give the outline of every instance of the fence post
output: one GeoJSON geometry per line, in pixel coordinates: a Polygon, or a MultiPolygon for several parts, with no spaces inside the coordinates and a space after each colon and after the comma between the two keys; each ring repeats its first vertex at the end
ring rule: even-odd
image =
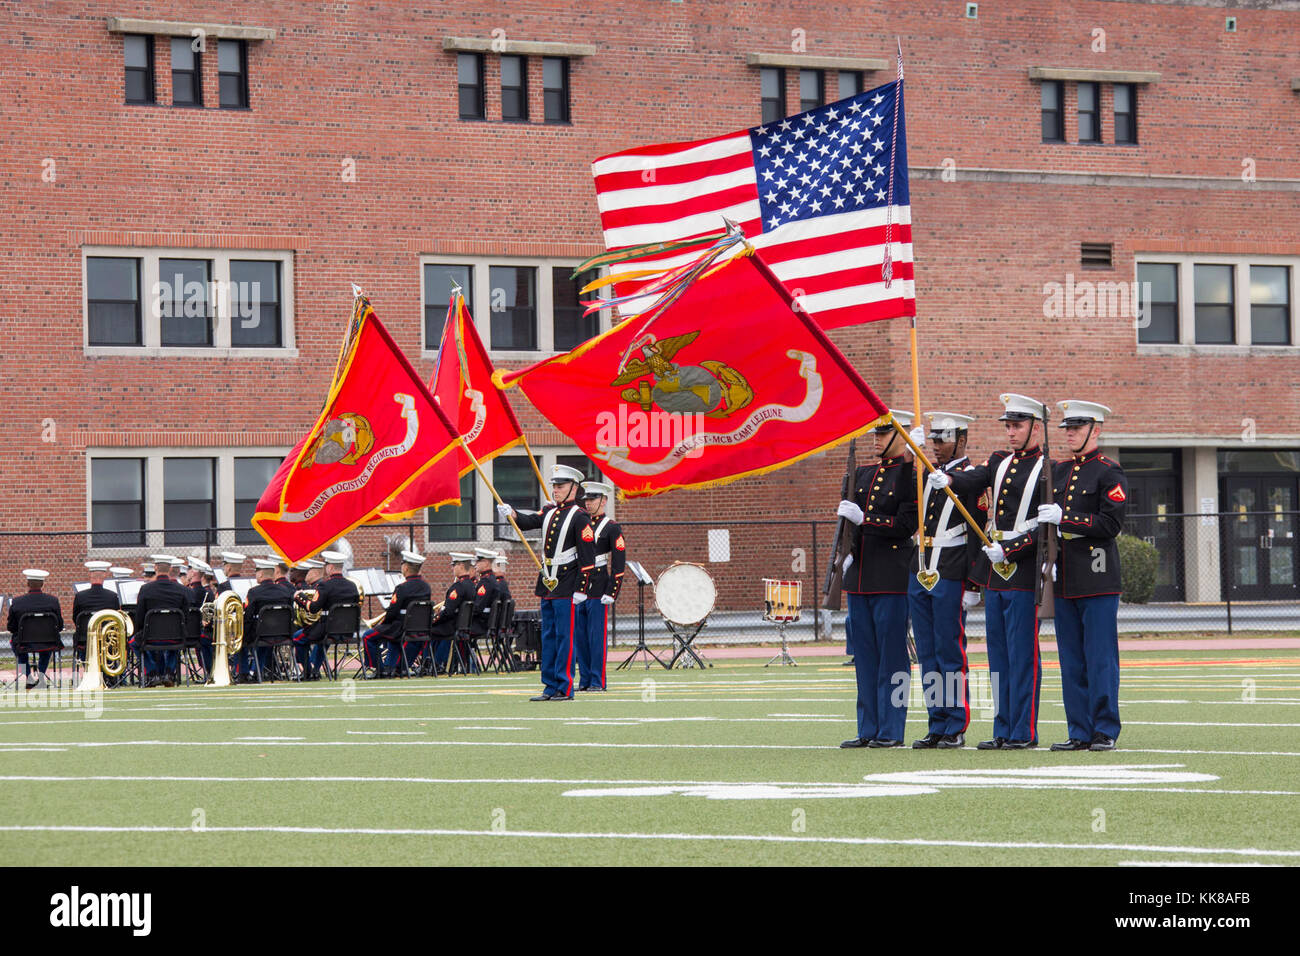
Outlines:
{"type": "Polygon", "coordinates": [[[819,640],[821,636],[820,625],[820,595],[816,588],[820,578],[821,561],[818,550],[817,523],[815,519],[811,521],[813,562],[812,572],[814,632],[813,641],[819,640]]]}
{"type": "Polygon", "coordinates": [[[1232,561],[1233,549],[1230,544],[1229,538],[1231,533],[1228,525],[1230,521],[1230,513],[1219,513],[1219,531],[1220,553],[1223,570],[1222,577],[1227,619],[1227,632],[1231,636],[1233,632],[1232,626],[1231,595],[1233,586],[1232,561]]]}
{"type": "Polygon", "coordinates": [[[213,529],[209,526],[204,529],[205,561],[210,567],[212,564],[211,553],[213,529]]]}

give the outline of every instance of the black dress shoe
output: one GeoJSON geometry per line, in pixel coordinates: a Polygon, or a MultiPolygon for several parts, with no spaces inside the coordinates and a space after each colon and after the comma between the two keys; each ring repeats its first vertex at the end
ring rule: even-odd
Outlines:
{"type": "Polygon", "coordinates": [[[1092,751],[1112,751],[1116,749],[1116,743],[1114,739],[1101,734],[1094,734],[1088,749],[1092,751]]]}
{"type": "Polygon", "coordinates": [[[942,735],[935,733],[928,733],[925,737],[914,741],[912,745],[912,749],[932,749],[936,747],[941,739],[942,735]]]}
{"type": "Polygon", "coordinates": [[[843,662],[841,666],[855,666],[855,661],[853,657],[850,657],[847,661],[843,662]]]}
{"type": "Polygon", "coordinates": [[[864,748],[870,746],[870,741],[865,738],[853,738],[844,741],[839,745],[841,749],[864,748]]]}
{"type": "Polygon", "coordinates": [[[977,744],[977,749],[982,750],[994,750],[1003,749],[1006,744],[1006,738],[1002,737],[995,737],[991,740],[983,741],[977,744]]]}
{"type": "Polygon", "coordinates": [[[964,734],[959,733],[957,734],[950,734],[941,736],[936,746],[940,749],[956,749],[963,748],[965,744],[964,734]]]}
{"type": "Polygon", "coordinates": [[[872,740],[868,743],[868,747],[873,749],[896,748],[902,746],[902,741],[895,739],[884,739],[878,738],[872,740]]]}
{"type": "Polygon", "coordinates": [[[1004,742],[1003,749],[1033,749],[1037,747],[1037,741],[1019,740],[1013,740],[1009,739],[1004,742]]]}
{"type": "Polygon", "coordinates": [[[554,701],[570,701],[574,699],[572,694],[567,696],[556,694],[558,695],[553,695],[550,699],[554,701]]]}
{"type": "Polygon", "coordinates": [[[1065,742],[1052,744],[1049,749],[1051,751],[1077,751],[1090,749],[1090,742],[1071,738],[1065,742]]]}
{"type": "Polygon", "coordinates": [[[548,701],[552,699],[552,695],[546,694],[541,694],[543,695],[535,696],[528,699],[532,702],[548,701]]]}

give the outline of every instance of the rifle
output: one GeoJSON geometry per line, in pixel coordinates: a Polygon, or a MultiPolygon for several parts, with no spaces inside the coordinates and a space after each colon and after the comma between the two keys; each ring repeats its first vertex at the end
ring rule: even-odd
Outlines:
{"type": "MultiPolygon", "coordinates": [[[[822,607],[828,610],[837,610],[841,609],[842,571],[841,565],[844,555],[851,553],[853,540],[853,526],[845,518],[841,517],[837,521],[836,530],[833,538],[830,561],[823,590],[824,597],[822,607]]],[[[847,463],[841,490],[841,500],[849,500],[856,471],[856,439],[852,439],[849,444],[847,463]]]]}
{"type": "MultiPolygon", "coordinates": [[[[1035,582],[1035,604],[1038,608],[1037,616],[1039,620],[1054,618],[1054,582],[1052,577],[1057,555],[1057,537],[1054,526],[1040,522],[1036,535],[1036,552],[1039,564],[1035,582]]],[[[1040,504],[1050,504],[1054,502],[1054,488],[1047,430],[1048,422],[1048,407],[1043,404],[1043,461],[1039,479],[1040,504]]]]}

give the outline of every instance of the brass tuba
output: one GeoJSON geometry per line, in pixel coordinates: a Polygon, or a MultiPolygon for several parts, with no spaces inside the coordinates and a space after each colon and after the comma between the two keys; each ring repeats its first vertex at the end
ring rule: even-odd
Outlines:
{"type": "Polygon", "coordinates": [[[87,656],[84,676],[77,689],[79,692],[105,689],[104,676],[119,677],[125,669],[126,643],[133,633],[132,619],[119,610],[105,609],[94,613],[87,625],[87,656]]]}
{"type": "Polygon", "coordinates": [[[224,687],[232,684],[229,668],[229,655],[239,652],[242,646],[244,634],[244,603],[233,590],[221,593],[214,603],[214,645],[213,686],[224,687]]]}
{"type": "Polygon", "coordinates": [[[311,612],[306,609],[305,604],[314,601],[318,598],[318,591],[314,588],[298,589],[294,594],[294,610],[295,624],[300,628],[305,628],[316,622],[320,616],[320,612],[311,612]]]}

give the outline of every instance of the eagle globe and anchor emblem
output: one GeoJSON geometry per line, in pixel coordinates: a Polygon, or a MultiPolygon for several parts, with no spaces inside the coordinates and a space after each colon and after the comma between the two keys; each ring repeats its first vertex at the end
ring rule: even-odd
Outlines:
{"type": "Polygon", "coordinates": [[[616,388],[634,383],[636,387],[626,388],[619,394],[626,401],[636,404],[647,414],[654,405],[667,412],[681,414],[700,414],[713,418],[726,417],[746,407],[753,401],[754,393],[744,376],[737,370],[719,361],[702,361],[697,365],[682,365],[671,361],[679,351],[693,342],[701,332],[695,331],[657,341],[650,335],[635,343],[632,350],[640,349],[643,357],[630,359],[622,372],[610,385],[616,388]]]}
{"type": "Polygon", "coordinates": [[[315,464],[334,464],[353,465],[370,452],[374,445],[373,429],[366,417],[355,413],[343,413],[327,420],[321,432],[303,456],[301,467],[305,470],[315,464]]]}

